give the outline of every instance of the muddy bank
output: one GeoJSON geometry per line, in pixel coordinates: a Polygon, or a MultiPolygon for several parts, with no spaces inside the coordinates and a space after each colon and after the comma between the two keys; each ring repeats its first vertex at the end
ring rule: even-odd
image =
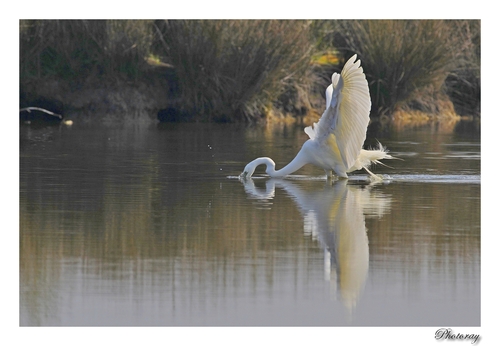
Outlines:
{"type": "Polygon", "coordinates": [[[20,102],[20,108],[31,107],[40,107],[61,115],[65,118],[81,118],[89,120],[106,115],[125,120],[139,117],[157,119],[157,114],[163,109],[169,108],[175,103],[171,90],[171,86],[166,78],[153,77],[148,80],[125,81],[119,80],[102,80],[96,79],[79,82],[70,82],[59,80],[39,80],[35,83],[21,85],[20,102]]]}
{"type": "MultiPolygon", "coordinates": [[[[108,121],[119,122],[142,121],[181,122],[204,121],[195,114],[181,110],[188,108],[181,104],[175,72],[170,66],[151,66],[150,70],[140,79],[130,80],[90,77],[84,80],[67,81],[48,78],[30,82],[21,82],[20,109],[28,107],[39,107],[62,116],[64,120],[93,121],[108,121]]],[[[374,117],[372,113],[372,121],[384,125],[391,123],[398,128],[418,126],[433,123],[457,124],[462,118],[455,110],[454,104],[445,94],[441,98],[432,102],[432,107],[427,106],[425,110],[406,107],[398,108],[393,114],[374,117]]],[[[319,120],[324,109],[324,100],[321,93],[314,89],[313,95],[309,95],[309,105],[307,109],[287,111],[273,105],[269,106],[262,115],[262,123],[275,124],[293,124],[308,125],[319,120]]],[[[34,114],[29,114],[29,120],[21,113],[21,122],[32,122],[34,114]]],[[[43,113],[40,119],[48,119],[43,113]]]]}
{"type": "MultiPolygon", "coordinates": [[[[72,85],[63,81],[43,81],[35,85],[25,86],[21,93],[20,108],[31,107],[39,107],[61,115],[63,119],[78,119],[78,121],[105,121],[109,120],[121,122],[136,121],[184,122],[197,121],[196,114],[189,114],[181,111],[177,100],[172,90],[173,85],[168,83],[166,79],[162,81],[158,79],[154,82],[139,81],[131,82],[113,81],[99,82],[95,81],[85,86],[72,85]]],[[[448,102],[444,106],[436,107],[437,112],[426,112],[418,110],[404,109],[399,109],[390,116],[373,117],[372,121],[383,124],[392,123],[399,128],[424,125],[430,123],[440,122],[455,124],[463,118],[455,112],[452,103],[448,102]]],[[[300,115],[287,112],[274,108],[269,108],[263,116],[263,122],[271,124],[275,123],[309,125],[314,122],[318,121],[323,110],[323,100],[318,100],[316,109],[311,109],[300,115]]],[[[21,121],[27,120],[21,114],[21,121]]]]}

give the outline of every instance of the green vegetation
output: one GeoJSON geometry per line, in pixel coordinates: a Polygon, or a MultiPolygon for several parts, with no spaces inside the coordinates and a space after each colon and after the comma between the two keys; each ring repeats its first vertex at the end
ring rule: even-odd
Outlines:
{"type": "Polygon", "coordinates": [[[394,20],[374,21],[363,20],[359,21],[338,21],[334,23],[332,43],[346,58],[357,52],[363,62],[363,67],[370,84],[373,108],[376,114],[392,114],[397,108],[416,109],[432,113],[441,111],[440,106],[446,98],[443,94],[449,93],[456,100],[465,99],[478,104],[480,84],[479,76],[480,72],[479,49],[480,30],[479,21],[452,21],[424,20],[412,21],[394,20]],[[473,85],[472,90],[465,93],[462,85],[473,85]],[[449,77],[451,82],[446,83],[449,77]]]}
{"type": "Polygon", "coordinates": [[[35,20],[20,22],[20,66],[21,82],[30,81],[34,79],[55,77],[67,80],[78,80],[83,81],[91,77],[104,76],[110,77],[119,75],[126,78],[137,77],[145,67],[144,57],[148,55],[152,40],[151,22],[145,21],[72,20],[35,20]]]}
{"type": "Polygon", "coordinates": [[[166,21],[157,23],[161,45],[158,54],[165,57],[175,68],[179,84],[180,107],[189,112],[195,112],[204,118],[220,120],[245,120],[252,121],[262,116],[263,110],[271,107],[272,102],[278,98],[288,88],[294,88],[296,84],[301,82],[306,72],[312,48],[308,35],[309,23],[298,21],[166,21]]]}
{"type": "Polygon", "coordinates": [[[355,53],[362,59],[363,67],[369,81],[373,103],[372,116],[391,115],[398,111],[416,110],[429,113],[438,113],[451,110],[464,115],[479,115],[480,73],[480,21],[327,21],[171,20],[167,21],[129,20],[46,20],[24,21],[20,23],[20,77],[22,106],[38,106],[29,102],[40,98],[51,99],[64,104],[66,109],[96,109],[92,102],[108,105],[106,111],[130,109],[122,104],[129,103],[155,114],[161,109],[172,109],[176,120],[255,122],[264,121],[272,114],[286,114],[296,118],[322,111],[323,103],[321,96],[332,72],[340,70],[345,58],[355,53]],[[140,100],[129,95],[140,95],[140,100]],[[106,92],[115,94],[106,98],[106,92]],[[117,97],[120,92],[127,96],[117,97]],[[99,88],[94,95],[91,91],[99,88]]]}

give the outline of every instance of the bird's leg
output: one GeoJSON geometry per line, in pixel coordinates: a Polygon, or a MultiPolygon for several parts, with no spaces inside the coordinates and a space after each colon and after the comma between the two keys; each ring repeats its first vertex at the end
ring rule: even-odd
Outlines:
{"type": "Polygon", "coordinates": [[[331,185],[338,180],[339,180],[339,177],[335,174],[334,174],[333,170],[325,170],[327,179],[327,184],[331,185]]]}
{"type": "Polygon", "coordinates": [[[325,168],[325,170],[327,181],[331,182],[333,178],[333,171],[331,170],[326,170],[325,168]]]}
{"type": "Polygon", "coordinates": [[[381,181],[384,179],[379,175],[377,175],[371,172],[368,168],[364,167],[363,167],[370,175],[371,176],[370,180],[372,181],[376,181],[377,182],[381,181]]]}

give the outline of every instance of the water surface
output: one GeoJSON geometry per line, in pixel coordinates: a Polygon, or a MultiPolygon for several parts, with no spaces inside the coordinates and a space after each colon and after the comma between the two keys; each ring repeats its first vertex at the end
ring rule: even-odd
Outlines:
{"type": "Polygon", "coordinates": [[[377,165],[372,171],[385,177],[383,183],[371,184],[365,172],[359,172],[347,181],[327,182],[321,169],[306,167],[287,179],[268,179],[260,169],[253,180],[241,181],[237,177],[247,162],[261,155],[273,157],[279,168],[291,160],[307,137],[301,127],[249,128],[231,125],[185,124],[147,124],[109,125],[76,123],[71,127],[21,128],[20,155],[20,325],[27,326],[457,326],[480,326],[480,143],[477,131],[441,129],[431,126],[411,130],[370,132],[367,144],[375,146],[377,139],[404,161],[387,162],[393,169],[377,165]]]}

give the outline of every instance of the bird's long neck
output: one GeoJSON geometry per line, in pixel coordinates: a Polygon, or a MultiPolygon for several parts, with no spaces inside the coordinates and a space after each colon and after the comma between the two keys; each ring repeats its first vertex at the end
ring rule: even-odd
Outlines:
{"type": "Polygon", "coordinates": [[[271,168],[273,169],[268,172],[266,169],[266,173],[270,175],[272,177],[283,177],[287,175],[291,174],[298,170],[306,164],[306,162],[301,158],[300,153],[288,164],[284,167],[277,171],[274,170],[274,166],[271,168]]]}
{"type": "Polygon", "coordinates": [[[306,158],[302,149],[301,149],[295,158],[287,165],[281,169],[277,171],[275,169],[275,162],[268,157],[262,157],[258,158],[247,164],[242,174],[245,176],[251,177],[256,169],[259,165],[266,165],[266,172],[270,177],[275,178],[283,177],[292,173],[296,171],[308,163],[306,158]]]}

